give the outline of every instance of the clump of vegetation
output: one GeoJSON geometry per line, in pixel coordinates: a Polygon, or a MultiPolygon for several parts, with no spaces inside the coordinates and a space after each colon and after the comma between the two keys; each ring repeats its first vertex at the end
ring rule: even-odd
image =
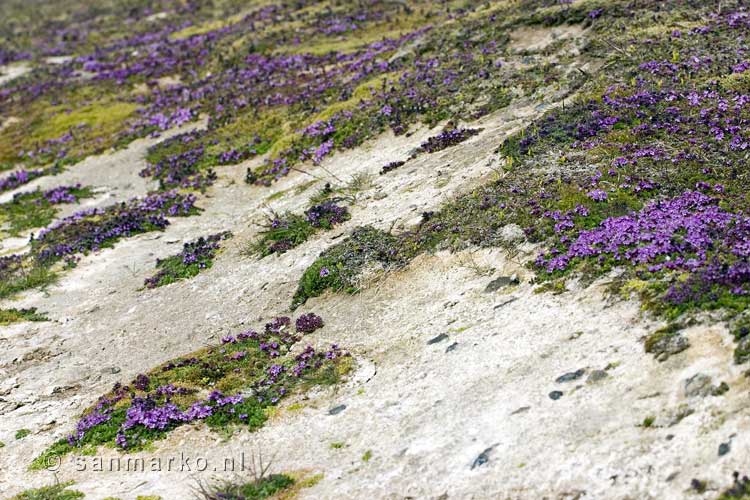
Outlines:
{"type": "Polygon", "coordinates": [[[211,268],[216,255],[220,248],[220,242],[232,237],[232,233],[227,231],[200,238],[184,244],[183,249],[179,254],[162,259],[157,259],[156,268],[160,270],[153,276],[145,280],[145,287],[154,288],[166,285],[181,280],[192,278],[202,271],[211,268]]]}
{"type": "Polygon", "coordinates": [[[405,164],[407,162],[403,161],[392,161],[394,162],[390,162],[381,168],[380,174],[383,175],[388,173],[399,168],[405,164]]]}
{"type": "Polygon", "coordinates": [[[303,215],[288,213],[281,215],[274,215],[270,220],[265,230],[261,232],[260,238],[253,246],[252,251],[262,257],[275,253],[281,254],[303,243],[319,230],[328,230],[347,220],[351,217],[347,208],[339,205],[332,201],[325,201],[310,207],[303,215]]]}
{"type": "Polygon", "coordinates": [[[325,251],[319,257],[303,274],[293,299],[292,307],[295,308],[305,303],[309,298],[321,295],[326,290],[356,292],[360,289],[359,278],[365,267],[377,263],[387,270],[406,265],[408,258],[403,254],[408,250],[400,245],[400,240],[396,237],[371,227],[359,227],[347,239],[325,251]]]}
{"type": "Polygon", "coordinates": [[[61,220],[43,230],[30,241],[31,250],[26,253],[0,257],[0,298],[5,298],[30,288],[46,285],[54,281],[57,273],[62,269],[76,265],[80,255],[108,247],[125,237],[150,231],[162,230],[170,223],[166,216],[190,216],[200,211],[194,205],[196,197],[172,191],[155,193],[143,198],[136,198],[102,209],[83,210],[61,220]]]}
{"type": "Polygon", "coordinates": [[[85,496],[81,491],[67,489],[74,483],[72,482],[67,482],[33,489],[29,489],[13,497],[11,500],[75,500],[83,498],[85,496]]]}
{"type": "Polygon", "coordinates": [[[26,437],[32,433],[29,429],[19,429],[15,434],[15,439],[18,440],[22,439],[26,437]]]}
{"type": "Polygon", "coordinates": [[[58,212],[60,204],[78,203],[79,200],[93,196],[91,188],[83,188],[79,185],[73,186],[62,186],[43,192],[38,190],[33,192],[15,194],[11,202],[0,204],[0,223],[4,223],[7,227],[7,232],[12,236],[17,236],[23,231],[33,228],[45,227],[50,224],[58,212]]]}
{"type": "Polygon", "coordinates": [[[0,326],[3,326],[18,322],[27,321],[35,322],[50,321],[44,314],[38,313],[36,308],[18,309],[12,308],[10,309],[0,309],[0,326]]]}
{"type": "Polygon", "coordinates": [[[225,481],[212,485],[206,485],[200,482],[196,490],[197,498],[205,500],[261,500],[267,498],[274,497],[281,492],[289,490],[295,483],[295,479],[287,474],[268,474],[271,464],[270,460],[264,464],[262,455],[258,454],[257,461],[254,453],[249,467],[253,480],[246,482],[225,481]]]}
{"type": "Polygon", "coordinates": [[[717,500],[747,500],[750,496],[750,480],[747,475],[741,477],[739,472],[735,471],[733,474],[734,478],[734,482],[731,487],[721,493],[717,500]]]}
{"type": "Polygon", "coordinates": [[[413,156],[423,153],[434,153],[443,150],[461,143],[482,131],[479,129],[469,129],[450,126],[445,130],[439,134],[429,138],[419,146],[413,156]]]}
{"type": "MultiPolygon", "coordinates": [[[[302,392],[313,385],[328,385],[336,383],[349,370],[348,354],[334,344],[326,351],[318,351],[309,345],[295,355],[291,350],[302,338],[291,331],[292,321],[287,317],[278,317],[266,324],[261,334],[251,330],[222,338],[220,345],[212,346],[168,362],[145,374],[140,374],[128,385],[117,384],[92,407],[86,411],[72,434],[54,444],[32,463],[32,469],[43,467],[52,456],[59,456],[77,449],[90,450],[101,444],[113,445],[123,450],[139,450],[155,440],[163,438],[174,428],[193,422],[203,422],[213,429],[230,430],[235,427],[244,427],[253,430],[263,425],[267,418],[267,411],[285,397],[302,392]]],[[[323,326],[318,316],[307,314],[297,325],[301,333],[308,333],[323,326]]]]}
{"type": "Polygon", "coordinates": [[[242,484],[226,483],[206,488],[199,493],[199,498],[207,500],[259,500],[270,498],[279,493],[290,488],[294,484],[294,480],[290,476],[282,474],[273,474],[256,481],[242,484]]]}

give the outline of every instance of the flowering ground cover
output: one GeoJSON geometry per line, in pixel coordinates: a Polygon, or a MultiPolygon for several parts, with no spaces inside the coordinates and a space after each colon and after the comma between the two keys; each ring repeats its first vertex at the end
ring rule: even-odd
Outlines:
{"type": "MultiPolygon", "coordinates": [[[[533,265],[543,289],[562,289],[569,278],[589,280],[616,272],[615,291],[626,294],[636,293],[651,311],[669,320],[682,321],[701,310],[718,310],[727,321],[738,322],[747,304],[750,279],[748,264],[747,176],[743,174],[749,138],[746,131],[750,109],[742,47],[736,34],[747,28],[750,17],[739,5],[710,14],[677,6],[656,14],[646,37],[643,27],[632,24],[639,8],[651,10],[655,6],[649,3],[626,7],[618,3],[590,11],[591,41],[588,52],[607,61],[607,74],[584,85],[578,97],[546,115],[501,145],[497,151],[506,161],[502,179],[470,192],[433,214],[425,214],[422,223],[400,234],[378,233],[365,228],[322,254],[303,276],[293,305],[328,289],[356,291],[357,275],[373,262],[386,268],[402,266],[421,252],[469,246],[514,246],[501,235],[506,224],[518,224],[528,239],[545,247],[533,265]],[[627,31],[621,42],[609,42],[614,29],[627,31]],[[361,261],[362,234],[367,242],[367,263],[361,261]],[[683,23],[692,23],[690,29],[670,28],[683,23]]],[[[737,360],[746,358],[745,330],[739,326],[734,329],[740,342],[737,360]]]]}
{"type": "Polygon", "coordinates": [[[18,170],[20,171],[12,172],[0,180],[0,192],[10,191],[29,182],[43,174],[43,170],[18,170]]]}
{"type": "MultiPolygon", "coordinates": [[[[238,13],[230,5],[211,10],[199,3],[184,6],[176,2],[131,9],[124,25],[137,28],[126,33],[109,24],[104,32],[99,24],[112,22],[106,16],[90,19],[75,10],[65,33],[52,32],[56,41],[13,38],[18,47],[5,49],[6,59],[27,58],[36,66],[30,75],[4,85],[0,112],[20,118],[6,129],[0,139],[0,165],[25,164],[29,167],[51,164],[63,166],[144,135],[155,134],[207,115],[210,127],[195,143],[185,162],[216,165],[237,162],[258,154],[270,153],[265,166],[249,177],[252,182],[267,183],[289,172],[294,164],[309,160],[316,164],[337,149],[351,148],[389,128],[401,135],[416,120],[432,124],[448,118],[478,117],[507,105],[514,94],[528,94],[554,76],[556,68],[518,72],[503,65],[508,29],[524,17],[499,10],[483,13],[482,8],[455,1],[442,6],[420,1],[406,5],[390,2],[374,2],[358,6],[354,13],[347,5],[324,2],[283,2],[238,13]],[[56,65],[40,64],[44,57],[63,54],[72,58],[56,65]],[[466,39],[464,29],[477,35],[466,39]],[[450,23],[461,20],[460,29],[450,23]]],[[[122,16],[109,3],[101,11],[122,16]]],[[[154,166],[154,174],[161,174],[168,165],[154,166]]],[[[183,181],[165,174],[161,181],[183,181]]],[[[13,6],[15,16],[24,7],[13,6]]]]}
{"type": "Polygon", "coordinates": [[[319,230],[327,230],[349,219],[350,215],[347,207],[338,205],[331,200],[310,206],[302,215],[290,213],[279,215],[272,215],[266,227],[261,233],[259,240],[252,247],[252,252],[262,257],[272,254],[281,254],[301,244],[319,230]]]}
{"type": "Polygon", "coordinates": [[[153,276],[145,280],[145,287],[154,288],[192,277],[204,270],[210,268],[216,255],[220,248],[220,242],[232,237],[231,232],[222,232],[195,240],[184,244],[183,249],[179,254],[162,259],[158,259],[156,265],[158,272],[153,276]]]}
{"type": "Polygon", "coordinates": [[[336,383],[351,367],[347,353],[334,344],[327,351],[318,351],[309,345],[301,349],[297,346],[305,336],[323,327],[322,318],[309,313],[298,318],[293,329],[290,317],[278,317],[267,323],[260,333],[250,330],[221,338],[221,343],[170,361],[145,374],[140,374],[127,385],[116,384],[110,392],[100,397],[96,404],[85,412],[72,433],[52,446],[33,462],[32,468],[43,467],[49,457],[77,450],[82,451],[104,444],[114,445],[122,450],[139,450],[155,440],[165,437],[172,429],[185,424],[201,422],[216,430],[237,427],[256,429],[264,424],[269,410],[284,398],[301,392],[314,385],[336,383]]]}
{"type": "MultiPolygon", "coordinates": [[[[504,107],[514,98],[529,96],[561,75],[561,68],[570,58],[519,71],[507,64],[509,30],[528,22],[528,14],[541,7],[532,2],[522,10],[452,1],[443,5],[422,1],[405,4],[378,1],[352,7],[334,2],[281,2],[266,6],[238,8],[231,3],[214,6],[169,1],[132,5],[124,12],[115,0],[101,3],[97,16],[66,1],[43,10],[57,21],[31,16],[26,5],[15,1],[3,6],[8,22],[1,29],[13,32],[13,22],[25,22],[31,36],[10,36],[0,49],[5,63],[24,60],[33,66],[30,73],[0,85],[0,112],[7,120],[0,135],[0,168],[22,168],[0,180],[0,190],[13,189],[40,176],[59,172],[88,156],[123,146],[140,137],[157,135],[205,116],[209,128],[179,135],[150,149],[142,176],[158,180],[160,193],[175,189],[205,191],[217,180],[216,168],[264,155],[263,166],[247,172],[247,182],[265,185],[307,164],[318,164],[337,150],[351,148],[387,130],[404,135],[413,123],[436,124],[444,120],[474,119],[504,107]],[[54,23],[64,19],[64,30],[54,23]]],[[[290,217],[288,234],[280,226],[265,234],[272,253],[299,244],[311,230],[329,226],[328,215],[313,223],[290,217]]],[[[20,277],[0,289],[1,296],[50,282],[53,271],[26,263],[20,277]]],[[[592,21],[575,8],[535,21],[557,24],[572,20],[592,21]]],[[[472,134],[471,130],[458,128],[444,137],[447,145],[472,134]]],[[[88,225],[107,224],[108,215],[87,214],[88,225]]],[[[568,78],[571,89],[581,84],[584,79],[568,78]]],[[[440,136],[428,150],[443,147],[440,136]]],[[[333,216],[333,225],[346,215],[333,216]]],[[[111,206],[105,213],[114,214],[118,209],[111,206]]],[[[55,226],[52,235],[64,231],[55,226]]],[[[88,230],[106,232],[108,227],[88,230]]]]}
{"type": "Polygon", "coordinates": [[[31,239],[28,253],[0,257],[0,297],[4,298],[30,288],[47,284],[55,279],[55,273],[63,267],[74,266],[81,255],[111,246],[121,238],[145,232],[164,229],[169,223],[167,217],[188,216],[197,213],[194,196],[181,194],[175,191],[169,191],[137,198],[101,209],[91,209],[80,211],[55,223],[41,231],[31,239]]]}
{"type": "Polygon", "coordinates": [[[74,185],[76,186],[61,186],[45,191],[38,191],[20,193],[16,194],[11,201],[0,205],[0,223],[7,226],[7,232],[14,237],[26,229],[45,227],[52,222],[58,211],[58,205],[78,203],[80,199],[88,198],[94,196],[90,188],[74,185]]]}
{"type": "MultiPolygon", "coordinates": [[[[301,0],[272,2],[103,0],[93,7],[71,0],[43,4],[10,0],[0,3],[0,67],[28,65],[32,71],[0,85],[0,193],[19,189],[42,176],[55,175],[88,157],[193,123],[202,126],[151,146],[139,175],[153,181],[153,192],[99,209],[81,210],[54,223],[61,207],[91,195],[91,188],[77,186],[22,192],[0,206],[0,223],[10,236],[43,227],[30,238],[28,253],[0,256],[0,299],[49,283],[81,257],[138,234],[165,229],[172,218],[199,214],[199,200],[223,188],[222,167],[241,164],[253,197],[286,175],[318,167],[338,181],[331,157],[383,134],[407,137],[422,125],[437,129],[407,157],[381,167],[385,175],[418,155],[461,153],[461,144],[480,132],[480,120],[515,103],[544,115],[508,139],[498,139],[496,157],[486,173],[495,177],[423,214],[419,223],[396,232],[359,226],[322,252],[303,273],[291,302],[292,310],[327,292],[358,293],[372,276],[403,268],[422,253],[480,247],[533,248],[529,265],[538,291],[564,292],[570,283],[609,282],[612,294],[638,298],[649,314],[668,323],[645,339],[644,348],[660,360],[689,346],[680,331],[697,321],[726,321],[736,342],[734,362],[750,362],[750,232],[747,161],[750,144],[750,59],[746,45],[750,16],[744,1],[579,0],[351,2],[301,0]],[[567,28],[581,35],[571,42],[551,27],[567,28]]],[[[221,343],[172,360],[114,388],[85,411],[74,430],[34,462],[38,469],[50,455],[91,452],[101,444],[132,452],[143,449],[180,426],[203,422],[212,429],[259,428],[282,399],[302,394],[313,385],[336,383],[352,362],[336,345],[323,352],[302,346],[303,337],[323,327],[323,318],[309,312],[296,318],[277,317],[260,332],[248,331],[224,338],[221,343]]],[[[349,220],[356,209],[357,180],[350,185],[327,185],[298,212],[273,213],[255,241],[246,243],[260,265],[349,220]]],[[[211,266],[227,233],[219,233],[186,243],[180,253],[160,260],[144,285],[150,289],[194,276],[211,266]]],[[[215,495],[261,498],[289,486],[289,476],[271,476],[267,483],[229,486],[215,495]]],[[[2,309],[0,324],[45,319],[33,309],[2,309]]],[[[725,498],[742,497],[749,481],[737,479],[725,498]]]]}

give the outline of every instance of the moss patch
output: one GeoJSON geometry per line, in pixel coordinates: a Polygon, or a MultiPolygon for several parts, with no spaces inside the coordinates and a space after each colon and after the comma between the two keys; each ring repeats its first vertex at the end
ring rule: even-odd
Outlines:
{"type": "Polygon", "coordinates": [[[37,322],[49,321],[49,319],[43,314],[37,312],[36,308],[20,309],[0,309],[0,325],[5,326],[13,323],[26,321],[37,322]]]}

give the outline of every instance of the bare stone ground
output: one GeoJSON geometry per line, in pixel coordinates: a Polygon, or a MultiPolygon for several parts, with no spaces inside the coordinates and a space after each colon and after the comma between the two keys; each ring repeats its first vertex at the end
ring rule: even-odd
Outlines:
{"type": "MultiPolygon", "coordinates": [[[[274,458],[273,470],[323,474],[322,480],[298,494],[304,498],[598,498],[685,498],[693,478],[708,480],[707,499],[748,461],[747,381],[731,362],[732,342],[719,327],[696,327],[688,331],[691,348],[661,364],[643,352],[642,338],[655,327],[633,302],[608,300],[601,284],[556,295],[534,293],[523,263],[538,250],[527,245],[512,259],[502,252],[487,250],[422,256],[402,272],[378,278],[357,296],[329,294],[310,301],[301,311],[315,311],[326,319],[326,327],[309,337],[318,346],[336,342],[351,351],[357,368],[346,384],[285,403],[265,427],[257,433],[238,432],[229,440],[202,427],[183,426],[148,452],[127,456],[106,448],[97,452],[108,461],[104,472],[94,471],[93,457],[66,457],[55,471],[27,472],[31,460],[72,428],[81,412],[116,381],[126,381],[158,364],[287,310],[299,276],[319,253],[357,225],[370,224],[386,229],[411,223],[452,196],[496,175],[494,150],[504,136],[523,126],[561,98],[550,93],[546,102],[520,102],[473,125],[484,132],[455,148],[418,158],[384,177],[376,174],[384,164],[401,158],[436,130],[417,129],[411,137],[385,135],[359,149],[334,156],[308,175],[294,173],[269,189],[246,185],[242,180],[248,164],[219,168],[219,182],[199,204],[205,210],[200,216],[174,220],[164,233],[143,234],[87,257],[48,291],[30,292],[2,307],[37,307],[54,321],[0,327],[0,439],[6,445],[0,452],[0,491],[10,495],[29,487],[70,480],[91,498],[161,495],[164,499],[189,498],[196,480],[234,475],[223,471],[224,460],[260,451],[274,458]],[[331,179],[330,171],[346,183],[355,174],[371,174],[375,185],[360,195],[349,222],[285,254],[257,260],[243,253],[259,232],[262,210],[302,210],[313,192],[331,179]],[[192,279],[153,290],[140,290],[158,258],[177,253],[182,242],[223,230],[235,232],[211,269],[192,279]],[[163,457],[162,472],[109,472],[109,458],[163,457]],[[722,397],[685,390],[685,381],[699,372],[733,388],[722,397]],[[485,291],[494,278],[518,274],[521,283],[485,291]],[[189,456],[189,470],[165,470],[169,457],[189,456]],[[584,369],[581,378],[556,383],[559,376],[584,369]],[[20,428],[30,428],[32,435],[16,441],[13,434],[20,428]],[[719,443],[730,443],[730,453],[718,457],[719,443]],[[207,471],[196,472],[198,457],[207,460],[207,471]]],[[[88,160],[44,186],[81,179],[122,200],[149,188],[136,174],[147,143],[137,143],[125,151],[88,160]]]]}

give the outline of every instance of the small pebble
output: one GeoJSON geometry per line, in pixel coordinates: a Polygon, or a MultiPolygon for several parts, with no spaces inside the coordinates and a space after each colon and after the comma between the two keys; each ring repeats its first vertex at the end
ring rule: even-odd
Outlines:
{"type": "Polygon", "coordinates": [[[443,341],[448,339],[448,335],[443,333],[431,339],[427,342],[428,345],[432,345],[443,341]]]}
{"type": "Polygon", "coordinates": [[[340,413],[345,409],[346,409],[346,405],[342,404],[332,408],[329,411],[329,415],[336,415],[340,413]]]}
{"type": "Polygon", "coordinates": [[[577,379],[581,377],[585,374],[585,369],[580,369],[573,372],[569,372],[560,376],[556,380],[557,383],[562,383],[572,381],[577,379]]]}
{"type": "Polygon", "coordinates": [[[725,443],[721,443],[719,446],[718,451],[718,456],[723,456],[727,454],[731,451],[731,447],[729,442],[725,443]]]}

